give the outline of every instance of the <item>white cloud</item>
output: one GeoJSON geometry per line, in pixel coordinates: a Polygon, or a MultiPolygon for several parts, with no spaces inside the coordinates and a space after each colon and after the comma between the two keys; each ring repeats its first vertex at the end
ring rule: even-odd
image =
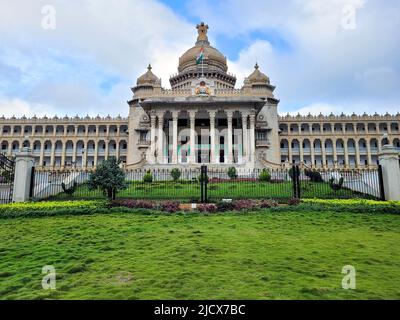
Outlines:
{"type": "Polygon", "coordinates": [[[55,110],[52,107],[40,104],[32,104],[26,101],[16,98],[10,99],[0,98],[0,116],[10,117],[14,116],[19,117],[25,116],[27,117],[31,117],[35,115],[39,117],[46,115],[54,115],[55,110]]]}

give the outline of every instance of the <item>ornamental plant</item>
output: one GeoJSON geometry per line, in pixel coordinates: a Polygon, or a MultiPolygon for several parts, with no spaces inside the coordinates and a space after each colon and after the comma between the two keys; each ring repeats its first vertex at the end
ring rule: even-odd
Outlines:
{"type": "Polygon", "coordinates": [[[232,179],[236,179],[238,177],[236,168],[234,167],[229,167],[227,173],[229,178],[232,179]]]}
{"type": "Polygon", "coordinates": [[[152,174],[150,170],[149,169],[143,177],[143,182],[147,183],[151,183],[153,182],[153,178],[152,174]]]}
{"type": "Polygon", "coordinates": [[[173,170],[172,169],[170,174],[173,179],[173,181],[176,181],[174,182],[178,181],[181,175],[181,171],[179,169],[175,168],[173,170]]]}
{"type": "Polygon", "coordinates": [[[271,178],[271,174],[270,173],[267,169],[263,169],[258,178],[259,181],[262,182],[270,182],[271,178]]]}
{"type": "Polygon", "coordinates": [[[91,174],[88,184],[89,190],[93,190],[98,189],[102,190],[104,194],[106,194],[109,199],[115,199],[116,195],[119,191],[127,188],[127,185],[125,181],[125,174],[123,170],[119,167],[120,162],[114,157],[112,157],[106,160],[105,160],[96,168],[95,172],[91,174]]]}

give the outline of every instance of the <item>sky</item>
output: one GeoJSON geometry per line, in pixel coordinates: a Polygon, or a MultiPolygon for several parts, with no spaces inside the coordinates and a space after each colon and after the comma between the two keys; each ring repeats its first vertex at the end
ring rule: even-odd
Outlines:
{"type": "Polygon", "coordinates": [[[169,0],[78,0],[0,0],[0,116],[86,116],[129,115],[127,101],[132,98],[131,88],[150,62],[156,75],[162,78],[162,85],[168,89],[170,75],[177,73],[178,58],[195,43],[197,36],[196,24],[203,21],[209,25],[209,41],[227,57],[229,72],[236,75],[238,89],[242,86],[244,78],[252,72],[256,62],[276,87],[275,95],[280,101],[278,113],[325,114],[372,114],[399,113],[400,107],[400,1],[396,0],[218,0],[187,1],[169,0]]]}

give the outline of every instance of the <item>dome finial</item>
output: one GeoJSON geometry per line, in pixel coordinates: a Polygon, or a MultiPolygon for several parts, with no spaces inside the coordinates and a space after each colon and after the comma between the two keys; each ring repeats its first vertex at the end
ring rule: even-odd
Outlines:
{"type": "Polygon", "coordinates": [[[256,63],[254,67],[255,69],[259,69],[259,66],[257,62],[256,63]]]}
{"type": "Polygon", "coordinates": [[[152,70],[152,67],[150,63],[149,62],[148,69],[147,67],[148,71],[150,71],[152,70]]]}
{"type": "Polygon", "coordinates": [[[198,31],[198,36],[196,45],[197,44],[205,44],[203,43],[209,44],[208,39],[207,33],[209,28],[210,27],[203,22],[202,22],[196,26],[196,27],[198,31]]]}

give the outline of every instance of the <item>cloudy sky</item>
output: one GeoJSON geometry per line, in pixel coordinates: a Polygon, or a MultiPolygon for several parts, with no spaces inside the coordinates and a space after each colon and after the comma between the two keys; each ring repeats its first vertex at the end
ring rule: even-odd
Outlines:
{"type": "Polygon", "coordinates": [[[209,35],[211,43],[227,56],[230,71],[238,77],[237,88],[242,85],[244,77],[251,73],[256,60],[277,88],[276,95],[281,101],[279,113],[368,113],[400,113],[400,1],[396,0],[227,0],[223,1],[205,0],[182,1],[174,0],[0,0],[0,113],[9,116],[56,115],[128,115],[127,102],[131,97],[130,87],[134,86],[137,77],[144,73],[149,62],[153,65],[153,71],[161,78],[165,87],[169,86],[169,75],[176,73],[179,56],[194,44],[197,36],[195,25],[203,20],[210,26],[209,35]],[[48,29],[54,21],[48,18],[55,8],[55,29],[48,29]]]}

